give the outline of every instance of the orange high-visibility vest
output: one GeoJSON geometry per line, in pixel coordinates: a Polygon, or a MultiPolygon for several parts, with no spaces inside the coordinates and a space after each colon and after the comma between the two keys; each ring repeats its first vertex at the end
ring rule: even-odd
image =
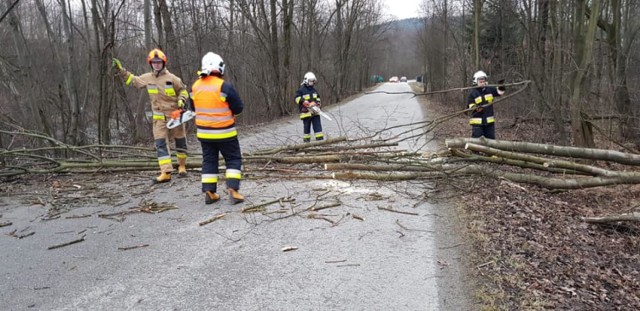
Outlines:
{"type": "Polygon", "coordinates": [[[226,101],[226,95],[222,91],[222,85],[224,80],[216,76],[208,76],[197,80],[192,87],[192,97],[195,109],[196,115],[195,123],[197,127],[197,135],[198,139],[215,140],[227,139],[237,136],[237,132],[235,128],[235,118],[226,101]]]}

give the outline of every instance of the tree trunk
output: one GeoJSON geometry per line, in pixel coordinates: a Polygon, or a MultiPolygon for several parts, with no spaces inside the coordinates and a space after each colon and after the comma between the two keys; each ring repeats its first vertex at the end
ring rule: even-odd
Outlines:
{"type": "Polygon", "coordinates": [[[577,67],[574,72],[571,82],[570,113],[571,124],[574,143],[578,146],[585,147],[594,147],[595,145],[591,126],[583,117],[584,111],[584,103],[587,97],[584,93],[586,80],[592,61],[593,46],[595,38],[595,32],[600,9],[600,0],[592,0],[592,13],[585,26],[584,19],[587,4],[585,0],[580,0],[576,6],[574,35],[575,45],[574,57],[576,61],[577,67]]]}
{"type": "Polygon", "coordinates": [[[152,48],[152,28],[151,5],[151,0],[144,0],[143,4],[144,8],[143,10],[144,14],[144,28],[145,46],[146,50],[151,50],[152,48]]]}
{"type": "Polygon", "coordinates": [[[473,10],[474,8],[473,15],[474,21],[473,38],[474,56],[474,60],[475,70],[480,70],[480,45],[481,19],[482,7],[485,1],[486,0],[473,0],[473,10]]]}
{"type": "Polygon", "coordinates": [[[65,0],[60,0],[63,15],[64,35],[66,41],[67,52],[65,66],[63,66],[63,74],[65,82],[67,95],[69,102],[70,118],[68,136],[69,142],[74,145],[84,144],[84,139],[80,137],[79,129],[82,127],[83,121],[82,123],[81,107],[78,92],[77,80],[74,78],[78,76],[77,72],[76,63],[73,59],[76,57],[74,37],[74,32],[72,28],[72,23],[71,14],[68,13],[67,9],[67,4],[65,0]]]}
{"type": "Polygon", "coordinates": [[[179,43],[174,30],[171,13],[170,12],[166,0],[158,0],[159,10],[161,14],[164,27],[164,31],[166,36],[166,45],[167,45],[165,53],[172,63],[171,67],[175,74],[179,77],[184,77],[183,70],[180,59],[179,54],[179,49],[178,47],[179,43]]]}

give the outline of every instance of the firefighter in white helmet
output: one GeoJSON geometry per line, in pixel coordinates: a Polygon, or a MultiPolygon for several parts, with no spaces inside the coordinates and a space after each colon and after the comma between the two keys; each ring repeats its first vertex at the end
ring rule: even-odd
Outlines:
{"type": "Polygon", "coordinates": [[[299,106],[300,118],[303,122],[303,142],[310,142],[311,138],[311,126],[313,126],[315,140],[324,140],[324,134],[322,131],[322,126],[320,116],[308,108],[316,105],[319,109],[321,105],[320,98],[314,86],[317,81],[316,76],[311,72],[307,72],[304,76],[301,86],[297,91],[295,95],[295,103],[299,106]]]}
{"type": "Polygon", "coordinates": [[[217,192],[217,188],[219,168],[218,166],[219,154],[223,156],[226,168],[225,173],[227,189],[233,204],[243,202],[244,198],[239,192],[241,175],[242,157],[235,124],[235,116],[243,112],[243,103],[234,87],[228,82],[223,80],[225,65],[223,59],[217,54],[209,52],[202,58],[200,77],[192,86],[192,98],[196,116],[195,122],[197,129],[197,138],[201,142],[203,158],[201,180],[202,190],[205,194],[205,204],[211,204],[219,200],[220,196],[217,192]]]}
{"type": "MultiPolygon", "coordinates": [[[[482,71],[477,71],[473,76],[473,85],[478,87],[471,90],[467,100],[468,107],[475,109],[471,112],[471,116],[469,123],[472,127],[472,137],[476,138],[483,137],[491,139],[495,139],[495,121],[493,105],[491,105],[495,97],[502,96],[505,92],[505,86],[493,87],[487,87],[488,81],[488,77],[486,73],[482,71]]],[[[497,84],[503,84],[505,80],[500,80],[497,84]]]]}

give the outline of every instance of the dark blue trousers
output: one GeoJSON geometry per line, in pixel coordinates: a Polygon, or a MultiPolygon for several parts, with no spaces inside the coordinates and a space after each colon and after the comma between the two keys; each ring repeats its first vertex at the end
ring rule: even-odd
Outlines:
{"type": "MultiPolygon", "coordinates": [[[[203,156],[202,169],[202,174],[219,174],[219,169],[218,165],[219,159],[219,154],[222,154],[225,161],[226,168],[241,171],[242,162],[241,151],[238,139],[234,138],[235,139],[220,142],[216,142],[201,140],[201,144],[203,156]]],[[[227,187],[237,190],[239,190],[240,184],[240,179],[227,177],[226,180],[227,187]]],[[[217,183],[206,183],[202,182],[202,192],[208,191],[217,192],[217,183]]]]}
{"type": "Polygon", "coordinates": [[[480,125],[472,125],[472,138],[478,138],[483,136],[486,138],[495,140],[495,123],[488,123],[490,124],[480,125]]]}

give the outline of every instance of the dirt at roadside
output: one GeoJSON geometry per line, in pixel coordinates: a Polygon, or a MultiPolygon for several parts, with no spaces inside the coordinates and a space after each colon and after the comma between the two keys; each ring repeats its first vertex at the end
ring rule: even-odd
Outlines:
{"type": "MultiPolygon", "coordinates": [[[[640,185],[627,185],[564,191],[551,191],[539,187],[480,177],[438,183],[444,198],[448,192],[452,207],[449,212],[457,219],[455,225],[465,231],[466,240],[462,249],[468,275],[475,276],[474,298],[485,310],[540,310],[544,309],[577,310],[640,310],[640,224],[627,222],[608,225],[587,224],[580,217],[610,215],[640,211],[640,185]]],[[[542,137],[551,137],[550,129],[528,129],[526,124],[516,126],[509,120],[501,120],[497,106],[497,138],[528,141],[533,133],[542,137]]],[[[448,138],[470,136],[466,116],[460,116],[437,128],[435,135],[441,142],[448,138]]],[[[461,109],[461,105],[455,106],[429,101],[425,98],[422,104],[435,116],[442,116],[461,109]]]]}

